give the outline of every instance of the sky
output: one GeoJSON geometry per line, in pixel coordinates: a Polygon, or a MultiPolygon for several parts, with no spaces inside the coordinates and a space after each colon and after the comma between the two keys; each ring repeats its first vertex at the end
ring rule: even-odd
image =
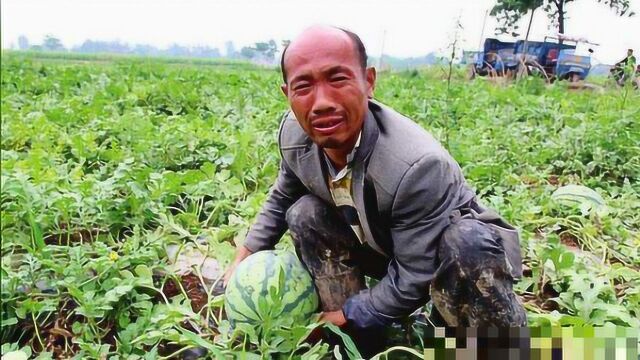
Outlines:
{"type": "MultiPolygon", "coordinates": [[[[405,57],[425,55],[431,51],[441,54],[450,53],[447,48],[456,34],[456,23],[458,18],[463,28],[457,32],[462,48],[469,50],[479,49],[484,24],[484,37],[493,36],[496,22],[491,16],[484,17],[496,0],[452,0],[446,1],[424,0],[327,0],[317,1],[295,0],[80,0],[2,0],[0,4],[2,48],[7,48],[16,43],[19,35],[26,35],[32,43],[40,43],[47,33],[59,38],[67,48],[82,43],[85,39],[102,40],[119,40],[130,44],[147,43],[163,48],[175,43],[188,46],[205,45],[219,48],[223,53],[225,41],[232,40],[238,49],[258,41],[292,39],[303,29],[314,24],[326,24],[340,26],[356,32],[363,40],[370,56],[388,55],[405,57]]],[[[594,48],[594,63],[613,63],[625,57],[627,47],[640,51],[640,1],[632,0],[632,8],[639,16],[619,18],[606,6],[594,0],[581,0],[568,4],[567,35],[585,38],[601,45],[594,48]]],[[[545,14],[540,10],[534,17],[530,39],[537,40],[555,32],[545,14]]],[[[521,22],[522,34],[529,17],[521,22]]],[[[502,36],[503,41],[512,37],[502,36]]]]}

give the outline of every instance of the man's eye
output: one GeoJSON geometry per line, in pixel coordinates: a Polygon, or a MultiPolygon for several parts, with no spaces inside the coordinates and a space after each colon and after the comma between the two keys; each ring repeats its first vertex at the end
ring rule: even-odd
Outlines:
{"type": "Polygon", "coordinates": [[[346,76],[334,76],[336,77],[332,77],[331,80],[333,82],[337,82],[349,80],[348,79],[346,76]]]}
{"type": "Polygon", "coordinates": [[[304,84],[300,84],[295,86],[294,89],[294,91],[300,91],[308,89],[310,86],[309,84],[305,83],[304,84]]]}

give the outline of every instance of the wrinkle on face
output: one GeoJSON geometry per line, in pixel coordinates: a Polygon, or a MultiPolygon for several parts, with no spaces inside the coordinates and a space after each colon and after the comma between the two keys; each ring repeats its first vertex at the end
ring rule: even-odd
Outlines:
{"type": "Polygon", "coordinates": [[[330,157],[334,160],[330,152],[334,151],[341,156],[346,156],[354,146],[366,115],[368,98],[371,93],[375,76],[369,79],[364,74],[369,70],[362,69],[358,52],[351,38],[341,30],[329,27],[317,26],[305,31],[289,45],[285,54],[284,65],[287,76],[287,84],[283,84],[283,90],[289,101],[292,110],[303,129],[313,141],[328,152],[330,157]],[[342,124],[335,132],[328,134],[315,128],[312,122],[325,116],[339,119],[342,124]]]}

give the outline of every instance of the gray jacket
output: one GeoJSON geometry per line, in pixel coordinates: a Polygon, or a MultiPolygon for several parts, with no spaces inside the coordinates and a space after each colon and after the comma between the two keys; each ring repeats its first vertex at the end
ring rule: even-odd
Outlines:
{"type": "MultiPolygon", "coordinates": [[[[454,210],[461,209],[475,199],[475,194],[466,184],[459,165],[437,141],[419,125],[388,107],[371,100],[363,127],[360,145],[355,154],[353,170],[353,198],[367,242],[372,248],[390,259],[387,275],[375,286],[349,299],[343,310],[347,318],[362,327],[383,324],[412,312],[428,300],[429,284],[436,270],[436,252],[439,236],[448,225],[454,210]]],[[[334,204],[327,183],[327,177],[320,149],[306,134],[290,111],[285,116],[280,126],[279,143],[282,159],[278,176],[262,209],[243,244],[253,252],[273,248],[287,229],[285,218],[286,210],[304,194],[313,194],[330,204],[334,204]]]]}

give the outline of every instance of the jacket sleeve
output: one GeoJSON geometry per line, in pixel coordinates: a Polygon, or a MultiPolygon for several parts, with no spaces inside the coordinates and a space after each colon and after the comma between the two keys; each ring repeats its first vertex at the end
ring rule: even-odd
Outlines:
{"type": "Polygon", "coordinates": [[[394,256],[390,262],[387,275],[374,287],[363,291],[347,300],[343,308],[344,316],[356,326],[360,328],[386,325],[396,319],[407,315],[425,303],[429,297],[429,284],[433,277],[436,269],[436,257],[439,237],[450,222],[449,215],[458,206],[465,185],[461,170],[455,161],[446,154],[428,154],[417,161],[405,172],[396,192],[392,208],[391,221],[391,235],[393,242],[394,256]]]}

